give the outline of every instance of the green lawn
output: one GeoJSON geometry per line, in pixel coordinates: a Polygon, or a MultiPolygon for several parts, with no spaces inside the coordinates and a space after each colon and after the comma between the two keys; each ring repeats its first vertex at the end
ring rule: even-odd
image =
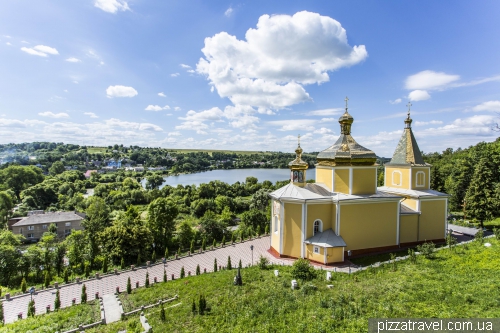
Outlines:
{"type": "MultiPolygon", "coordinates": [[[[334,274],[333,281],[328,282],[324,280],[325,272],[320,272],[320,277],[310,282],[318,289],[303,288],[304,283],[299,281],[300,290],[290,289],[291,268],[279,266],[280,276],[275,278],[272,269],[262,271],[256,267],[242,270],[243,287],[232,286],[235,270],[190,277],[135,290],[130,295],[121,294],[125,309],[131,309],[179,294],[179,300],[165,305],[166,311],[166,322],[160,321],[159,306],[144,311],[155,332],[367,332],[367,318],[435,317],[456,318],[485,318],[500,317],[500,286],[497,281],[500,270],[500,241],[488,238],[492,246],[488,248],[478,243],[460,246],[451,251],[447,249],[436,252],[435,259],[427,259],[419,256],[416,265],[406,261],[397,263],[396,270],[390,265],[349,275],[341,273],[334,274]],[[193,300],[197,300],[200,294],[205,295],[210,311],[205,315],[192,315],[191,308],[193,300]],[[327,288],[328,284],[334,285],[332,289],[327,288]],[[176,304],[181,304],[172,308],[166,308],[176,304]]],[[[86,332],[115,332],[129,328],[138,323],[138,314],[123,321],[91,329],[86,332]]]]}

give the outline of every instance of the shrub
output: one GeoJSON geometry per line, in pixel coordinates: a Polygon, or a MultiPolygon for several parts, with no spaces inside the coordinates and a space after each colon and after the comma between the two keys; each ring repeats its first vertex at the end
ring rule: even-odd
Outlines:
{"type": "Polygon", "coordinates": [[[447,235],[446,240],[446,242],[450,250],[454,247],[453,246],[457,243],[457,240],[453,237],[451,232],[450,231],[447,235]]]}
{"type": "Polygon", "coordinates": [[[163,323],[166,319],[166,317],[165,310],[162,302],[160,310],[160,319],[163,323]]]}
{"type": "Polygon", "coordinates": [[[215,237],[212,244],[213,248],[216,248],[216,242],[215,237]]]}
{"type": "Polygon", "coordinates": [[[200,275],[200,268],[199,263],[196,268],[196,275],[200,275]]]}
{"type": "Polygon", "coordinates": [[[83,304],[87,302],[87,300],[86,285],[84,284],[82,285],[81,298],[81,303],[83,304]]]}
{"type": "Polygon", "coordinates": [[[500,240],[500,228],[494,228],[493,231],[495,236],[497,240],[500,240]]]}
{"type": "Polygon", "coordinates": [[[307,283],[302,286],[301,291],[303,295],[308,295],[316,291],[317,289],[318,288],[314,285],[310,283],[307,283]]]}
{"type": "Polygon", "coordinates": [[[206,249],[206,238],[203,238],[202,243],[202,250],[205,251],[206,249]]]}
{"type": "Polygon", "coordinates": [[[224,235],[221,242],[221,245],[224,246],[226,241],[225,236],[226,235],[224,235]]]}
{"type": "Polygon", "coordinates": [[[60,297],[60,293],[59,290],[57,290],[55,299],[54,304],[54,309],[55,311],[59,309],[61,305],[60,297]]]}
{"type": "Polygon", "coordinates": [[[232,265],[230,256],[228,256],[227,265],[227,269],[230,270],[232,269],[232,265]]]}
{"type": "Polygon", "coordinates": [[[217,272],[218,267],[217,264],[217,260],[218,259],[214,258],[214,272],[217,272]]]}
{"type": "Polygon", "coordinates": [[[130,275],[127,280],[127,284],[126,288],[127,294],[131,294],[132,290],[130,275]]]}
{"type": "Polygon", "coordinates": [[[121,259],[120,265],[121,269],[125,269],[125,262],[123,256],[121,259]]]}
{"type": "Polygon", "coordinates": [[[431,242],[427,242],[417,246],[417,250],[423,255],[427,258],[430,259],[434,257],[435,244],[431,242]]]}
{"type": "Polygon", "coordinates": [[[177,253],[178,256],[182,255],[181,254],[181,247],[179,247],[177,253]]]}
{"type": "Polygon", "coordinates": [[[294,278],[302,280],[310,280],[316,277],[316,272],[312,266],[310,265],[309,261],[305,259],[299,258],[293,264],[291,273],[294,278]]]}
{"type": "Polygon", "coordinates": [[[193,314],[196,314],[196,303],[194,299],[193,298],[191,310],[193,314]]]}
{"type": "Polygon", "coordinates": [[[185,270],[183,265],[181,268],[180,274],[180,278],[184,278],[185,276],[185,270]]]}
{"type": "Polygon", "coordinates": [[[199,311],[199,314],[202,315],[204,314],[207,308],[207,306],[205,296],[201,295],[200,295],[199,299],[199,303],[198,307],[199,311]]]}
{"type": "Polygon", "coordinates": [[[30,300],[29,304],[28,302],[28,307],[27,316],[30,317],[34,317],[35,315],[35,310],[36,312],[35,306],[35,302],[34,300],[30,300]]]}
{"type": "Polygon", "coordinates": [[[107,273],[108,269],[108,258],[106,257],[105,256],[103,260],[102,271],[104,274],[107,273]]]}
{"type": "Polygon", "coordinates": [[[23,278],[21,284],[21,286],[20,287],[22,292],[25,293],[27,289],[27,284],[25,278],[23,278]]]}
{"type": "Polygon", "coordinates": [[[194,251],[194,238],[191,242],[190,247],[190,253],[193,253],[194,251]]]}
{"type": "Polygon", "coordinates": [[[269,234],[269,225],[266,224],[265,229],[265,233],[266,235],[269,234]]]}
{"type": "Polygon", "coordinates": [[[240,258],[238,266],[241,270],[242,266],[242,263],[240,258]]]}
{"type": "Polygon", "coordinates": [[[156,252],[154,249],[152,255],[152,261],[151,259],[152,263],[154,263],[156,262],[156,252]]]}
{"type": "Polygon", "coordinates": [[[89,262],[87,260],[84,265],[85,278],[86,277],[88,278],[90,275],[91,270],[91,266],[89,262]]]}
{"type": "Polygon", "coordinates": [[[231,244],[234,244],[235,242],[234,232],[233,234],[232,232],[231,237],[231,244]]]}
{"type": "Polygon", "coordinates": [[[258,267],[262,270],[263,270],[267,269],[269,264],[269,260],[268,258],[261,255],[258,262],[258,267]]]}
{"type": "Polygon", "coordinates": [[[256,235],[259,236],[261,235],[261,229],[259,224],[256,229],[256,235]]]}
{"type": "Polygon", "coordinates": [[[148,288],[150,283],[149,280],[149,272],[146,273],[145,283],[145,287],[148,288]]]}
{"type": "Polygon", "coordinates": [[[408,254],[410,262],[414,264],[417,262],[417,255],[416,257],[415,250],[413,249],[408,249],[408,254]]]}
{"type": "Polygon", "coordinates": [[[484,233],[482,229],[478,229],[480,230],[476,233],[475,237],[475,241],[476,241],[481,244],[485,243],[484,242],[484,233]]]}
{"type": "Polygon", "coordinates": [[[164,268],[163,278],[163,282],[167,282],[167,276],[166,271],[164,268]]]}
{"type": "Polygon", "coordinates": [[[64,282],[67,283],[69,282],[69,271],[67,267],[64,271],[64,282]]]}

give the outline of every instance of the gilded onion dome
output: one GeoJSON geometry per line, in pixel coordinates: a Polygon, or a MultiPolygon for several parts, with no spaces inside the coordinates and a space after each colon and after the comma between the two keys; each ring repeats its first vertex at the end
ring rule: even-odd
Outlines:
{"type": "Polygon", "coordinates": [[[337,166],[342,165],[351,166],[374,165],[377,158],[376,154],[372,151],[358,144],[351,135],[351,127],[354,119],[348,112],[347,103],[348,99],[346,96],[346,106],[344,114],[339,119],[341,134],[335,144],[328,148],[322,151],[317,155],[318,165],[329,166],[337,166]]]}
{"type": "Polygon", "coordinates": [[[295,159],[289,163],[289,167],[291,171],[290,177],[291,183],[303,187],[306,182],[306,170],[308,167],[308,163],[302,160],[301,157],[303,150],[300,146],[300,134],[298,137],[298,146],[295,151],[296,155],[295,159]]]}

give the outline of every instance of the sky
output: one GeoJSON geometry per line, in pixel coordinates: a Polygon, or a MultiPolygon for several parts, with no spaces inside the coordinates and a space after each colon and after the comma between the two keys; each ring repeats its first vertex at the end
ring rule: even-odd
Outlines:
{"type": "Polygon", "coordinates": [[[349,112],[354,118],[352,134],[356,141],[381,156],[391,157],[402,133],[409,101],[411,105],[412,127],[421,151],[430,152],[468,147],[482,141],[493,142],[500,134],[491,128],[500,120],[500,2],[496,1],[292,1],[286,1],[106,0],[4,0],[0,4],[0,143],[46,141],[102,146],[117,144],[155,147],[273,151],[294,152],[299,134],[305,152],[320,151],[334,144],[340,133],[338,118],[345,110],[347,96],[349,112]]]}

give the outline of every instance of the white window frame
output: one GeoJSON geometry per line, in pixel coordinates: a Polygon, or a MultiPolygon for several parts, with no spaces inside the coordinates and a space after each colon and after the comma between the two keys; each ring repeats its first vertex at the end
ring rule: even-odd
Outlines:
{"type": "Polygon", "coordinates": [[[43,226],[42,224],[42,229],[47,229],[47,225],[45,223],[43,226]]]}
{"type": "Polygon", "coordinates": [[[392,184],[394,185],[401,186],[402,182],[402,175],[401,171],[397,170],[394,170],[392,173],[392,184]],[[398,174],[399,176],[399,180],[397,183],[395,180],[395,175],[398,174]]]}
{"type": "Polygon", "coordinates": [[[313,237],[316,233],[316,222],[318,225],[318,233],[324,232],[323,231],[323,224],[321,220],[320,219],[316,219],[313,223],[313,237]]]}
{"type": "Polygon", "coordinates": [[[33,226],[28,226],[27,230],[32,231],[34,230],[34,226],[32,225],[33,226]]]}
{"type": "Polygon", "coordinates": [[[71,226],[71,222],[66,222],[65,225],[66,227],[70,227],[71,226]]]}
{"type": "Polygon", "coordinates": [[[313,249],[313,253],[318,254],[320,254],[320,251],[319,246],[314,246],[313,249]]]}
{"type": "Polygon", "coordinates": [[[425,187],[425,172],[423,171],[417,171],[416,176],[416,187],[425,187]],[[419,175],[422,175],[421,180],[423,181],[419,182],[419,175]]]}

